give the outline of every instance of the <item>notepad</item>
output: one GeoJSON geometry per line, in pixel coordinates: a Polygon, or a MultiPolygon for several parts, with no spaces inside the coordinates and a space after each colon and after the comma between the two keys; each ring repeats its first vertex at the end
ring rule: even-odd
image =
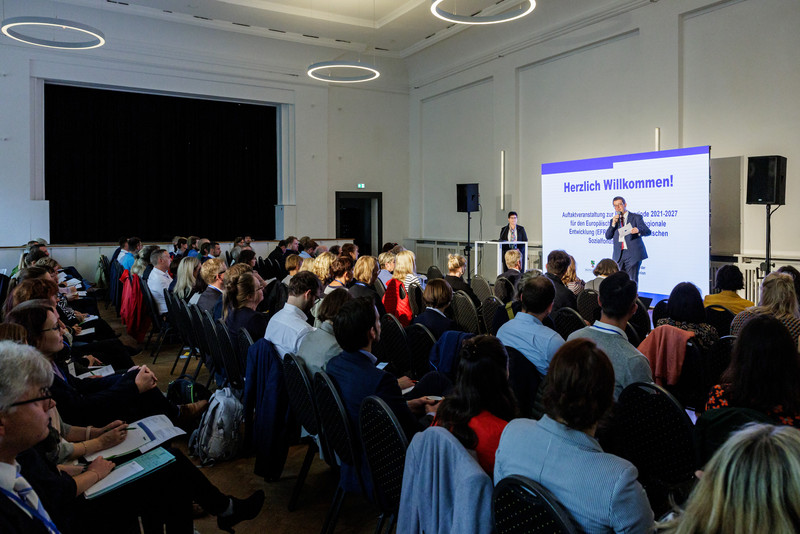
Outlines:
{"type": "Polygon", "coordinates": [[[135,459],[118,466],[105,478],[101,480],[86,490],[85,495],[87,499],[92,499],[105,494],[136,480],[169,464],[175,461],[175,457],[164,449],[159,447],[135,459]]]}
{"type": "Polygon", "coordinates": [[[91,461],[100,456],[108,459],[128,454],[137,451],[144,453],[177,436],[185,434],[183,430],[173,425],[165,415],[159,414],[142,419],[128,426],[126,439],[117,445],[85,456],[86,460],[91,461]]]}

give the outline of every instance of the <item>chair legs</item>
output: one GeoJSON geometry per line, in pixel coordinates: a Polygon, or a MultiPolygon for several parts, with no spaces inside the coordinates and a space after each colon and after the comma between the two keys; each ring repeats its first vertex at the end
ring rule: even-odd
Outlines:
{"type": "Polygon", "coordinates": [[[318,451],[315,441],[311,441],[308,446],[307,451],[292,494],[288,506],[288,511],[295,511],[300,492],[303,486],[313,460],[318,451]]]}
{"type": "Polygon", "coordinates": [[[343,500],[345,495],[345,491],[341,487],[337,487],[336,493],[330,509],[327,515],[322,529],[321,534],[326,534],[333,533],[337,522],[343,500]]]}

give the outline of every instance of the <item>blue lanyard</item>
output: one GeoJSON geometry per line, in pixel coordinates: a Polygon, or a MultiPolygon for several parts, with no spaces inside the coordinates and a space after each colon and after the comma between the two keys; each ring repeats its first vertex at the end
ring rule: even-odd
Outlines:
{"type": "Polygon", "coordinates": [[[622,337],[624,336],[621,333],[616,330],[610,328],[606,328],[599,326],[595,324],[591,327],[605,332],[616,334],[622,337]]]}
{"type": "Polygon", "coordinates": [[[42,522],[49,531],[54,534],[60,534],[59,530],[52,521],[41,515],[38,511],[32,508],[15,493],[13,492],[0,487],[0,491],[19,505],[35,518],[42,522]]]}

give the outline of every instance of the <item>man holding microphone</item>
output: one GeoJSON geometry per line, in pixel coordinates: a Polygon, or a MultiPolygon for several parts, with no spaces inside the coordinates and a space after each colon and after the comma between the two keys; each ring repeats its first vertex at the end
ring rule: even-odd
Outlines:
{"type": "Polygon", "coordinates": [[[632,280],[638,284],[638,275],[642,260],[647,259],[646,249],[641,238],[650,235],[651,231],[644,222],[641,214],[627,212],[625,198],[618,196],[613,199],[613,205],[615,213],[605,234],[605,238],[612,240],[613,251],[612,258],[617,262],[619,269],[626,272],[632,280]]]}

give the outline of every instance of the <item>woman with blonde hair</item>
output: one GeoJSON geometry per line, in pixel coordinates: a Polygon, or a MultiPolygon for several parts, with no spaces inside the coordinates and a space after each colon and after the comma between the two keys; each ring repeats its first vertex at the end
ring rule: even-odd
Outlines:
{"type": "Polygon", "coordinates": [[[455,254],[448,254],[448,274],[444,278],[450,285],[453,291],[462,291],[466,293],[477,307],[481,304],[478,298],[474,293],[472,289],[462,278],[466,268],[466,260],[463,255],[455,254]]]}
{"type": "Polygon", "coordinates": [[[396,255],[395,269],[391,278],[401,281],[405,287],[406,292],[411,284],[415,283],[424,289],[424,283],[421,278],[417,275],[415,260],[415,255],[412,251],[404,250],[396,255]]]}
{"type": "Polygon", "coordinates": [[[762,314],[771,315],[780,321],[789,331],[796,347],[800,333],[800,314],[798,310],[798,301],[795,291],[793,278],[788,274],[774,272],[765,277],[761,285],[760,299],[758,305],[748,308],[736,315],[731,324],[731,335],[738,335],[745,323],[754,316],[762,314]]]}
{"type": "Polygon", "coordinates": [[[404,327],[410,325],[413,317],[408,296],[408,286],[412,283],[416,283],[421,286],[420,280],[416,273],[414,252],[403,250],[396,255],[395,268],[382,299],[386,312],[395,316],[404,327]]]}
{"type": "Polygon", "coordinates": [[[264,298],[263,292],[258,281],[249,265],[238,263],[229,269],[225,281],[225,290],[223,298],[223,319],[232,336],[238,336],[240,329],[244,328],[254,340],[264,337],[267,324],[267,316],[256,311],[257,306],[264,298]],[[239,265],[241,269],[235,269],[239,265]]]}
{"type": "Polygon", "coordinates": [[[576,267],[576,263],[574,257],[570,255],[570,263],[565,273],[562,277],[562,282],[576,295],[583,291],[585,284],[585,282],[577,276],[576,267]]]}
{"type": "Polygon", "coordinates": [[[311,264],[311,270],[317,277],[320,281],[324,289],[329,284],[333,277],[331,266],[336,257],[335,255],[329,252],[326,252],[315,258],[313,262],[309,260],[304,261],[304,265],[307,263],[311,264]]]}
{"type": "Polygon", "coordinates": [[[353,270],[353,284],[348,290],[353,298],[368,297],[374,301],[377,309],[380,316],[384,315],[386,312],[380,297],[374,287],[375,282],[378,278],[379,267],[379,260],[372,256],[364,256],[358,257],[353,270]]]}
{"type": "Polygon", "coordinates": [[[663,525],[663,529],[671,534],[791,534],[800,532],[800,431],[792,427],[761,424],[751,424],[732,435],[710,460],[699,482],[690,495],[683,514],[663,525]]]}
{"type": "Polygon", "coordinates": [[[200,268],[200,262],[198,257],[190,257],[184,256],[180,261],[178,268],[176,279],[176,284],[173,291],[174,295],[183,300],[189,300],[193,294],[193,290],[200,268]]]}

